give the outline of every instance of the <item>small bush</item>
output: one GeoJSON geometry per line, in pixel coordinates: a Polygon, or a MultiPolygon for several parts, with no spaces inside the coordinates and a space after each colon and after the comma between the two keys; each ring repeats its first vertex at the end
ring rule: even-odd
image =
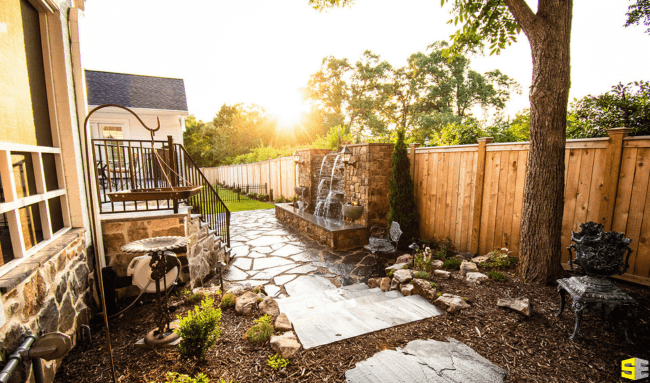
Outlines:
{"type": "Polygon", "coordinates": [[[505,275],[499,272],[493,271],[489,271],[488,273],[488,277],[493,280],[498,281],[505,281],[506,279],[505,275]]]}
{"type": "Polygon", "coordinates": [[[423,279],[428,279],[430,276],[431,275],[427,272],[423,271],[418,271],[414,273],[414,278],[423,279]]]}
{"type": "Polygon", "coordinates": [[[173,331],[182,338],[179,348],[180,355],[183,357],[195,357],[199,359],[203,359],[207,350],[214,344],[221,333],[221,309],[214,308],[214,298],[208,296],[201,302],[200,306],[195,306],[193,311],[189,311],[187,315],[180,319],[178,328],[173,331]]]}
{"type": "Polygon", "coordinates": [[[433,282],[429,282],[432,288],[435,289],[437,288],[437,284],[433,282]]]}
{"type": "Polygon", "coordinates": [[[221,308],[235,307],[235,297],[232,293],[228,293],[223,296],[220,305],[221,308]]]}
{"type": "Polygon", "coordinates": [[[259,322],[254,325],[246,332],[245,337],[249,342],[256,343],[263,343],[269,340],[273,334],[274,328],[270,323],[266,322],[259,322]]]}
{"type": "Polygon", "coordinates": [[[394,273],[394,270],[392,269],[388,271],[387,275],[388,277],[392,277],[394,273]]]}
{"type": "Polygon", "coordinates": [[[487,269],[506,269],[517,265],[518,261],[518,258],[509,256],[510,251],[504,247],[503,249],[491,251],[488,255],[489,257],[487,261],[484,262],[482,266],[487,269]]]}
{"type": "Polygon", "coordinates": [[[255,287],[257,288],[254,288],[253,292],[256,294],[259,294],[261,290],[259,287],[255,287]]]}
{"type": "Polygon", "coordinates": [[[443,294],[441,292],[437,292],[436,295],[438,297],[439,297],[443,294]]]}
{"type": "Polygon", "coordinates": [[[268,201],[269,199],[269,195],[267,194],[260,194],[258,197],[259,200],[263,202],[268,201]]]}
{"type": "Polygon", "coordinates": [[[277,371],[280,368],[286,367],[289,363],[289,360],[285,359],[284,359],[278,354],[274,354],[276,355],[270,356],[267,358],[269,359],[267,364],[272,368],[277,371]]]}
{"type": "Polygon", "coordinates": [[[274,202],[277,203],[282,203],[284,202],[284,198],[285,197],[281,196],[280,197],[275,199],[274,202]]]}
{"type": "Polygon", "coordinates": [[[180,291],[180,295],[183,296],[187,296],[191,294],[191,290],[189,289],[184,289],[180,291]]]}
{"type": "Polygon", "coordinates": [[[187,299],[189,303],[196,304],[200,303],[204,298],[206,296],[202,293],[197,293],[189,295],[187,299]]]}
{"type": "Polygon", "coordinates": [[[271,324],[273,317],[267,314],[264,314],[264,315],[254,320],[255,323],[260,324],[264,323],[271,324]]]}
{"type": "Polygon", "coordinates": [[[443,264],[442,268],[449,270],[460,270],[460,266],[462,262],[462,260],[458,259],[446,259],[443,264]]]}
{"type": "Polygon", "coordinates": [[[409,268],[408,265],[404,265],[403,264],[402,269],[408,269],[409,268]]]}
{"type": "Polygon", "coordinates": [[[438,260],[444,260],[446,258],[446,254],[445,251],[440,250],[435,253],[434,258],[438,260]]]}
{"type": "Polygon", "coordinates": [[[238,195],[241,191],[241,188],[237,187],[235,188],[233,188],[233,192],[238,193],[238,195]]]}
{"type": "MultiPolygon", "coordinates": [[[[176,372],[167,372],[166,377],[166,382],[169,383],[209,383],[210,379],[205,375],[201,373],[192,378],[191,376],[184,374],[180,374],[176,372]]],[[[154,381],[150,383],[155,383],[154,381]]]]}
{"type": "Polygon", "coordinates": [[[414,268],[418,270],[425,271],[430,271],[432,268],[431,264],[432,264],[433,259],[434,258],[425,256],[423,252],[418,251],[415,256],[414,259],[414,268]]]}

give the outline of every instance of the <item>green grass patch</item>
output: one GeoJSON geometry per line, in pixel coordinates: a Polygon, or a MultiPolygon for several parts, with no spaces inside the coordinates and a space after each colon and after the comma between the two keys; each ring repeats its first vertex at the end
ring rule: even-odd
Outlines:
{"type": "Polygon", "coordinates": [[[442,268],[449,270],[460,270],[460,266],[462,262],[463,261],[459,259],[455,259],[451,258],[453,259],[446,259],[443,264],[442,268]]]}
{"type": "Polygon", "coordinates": [[[499,272],[493,271],[489,271],[488,273],[488,277],[493,280],[498,281],[504,281],[507,279],[504,274],[499,272]]]}

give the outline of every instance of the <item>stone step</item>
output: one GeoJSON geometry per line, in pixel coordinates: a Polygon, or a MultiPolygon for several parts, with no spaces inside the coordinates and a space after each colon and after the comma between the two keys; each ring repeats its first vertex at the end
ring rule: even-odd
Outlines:
{"type": "MultiPolygon", "coordinates": [[[[292,322],[295,331],[304,348],[307,349],[331,343],[399,325],[421,320],[443,314],[444,312],[431,304],[424,298],[416,295],[391,299],[359,305],[355,307],[345,307],[345,304],[330,304],[327,309],[318,310],[319,314],[303,318],[292,322]]],[[[389,297],[396,294],[388,292],[389,297]]]]}
{"type": "Polygon", "coordinates": [[[301,296],[283,299],[278,301],[279,307],[281,312],[285,313],[290,317],[297,313],[307,310],[312,310],[333,303],[356,298],[361,296],[379,294],[384,293],[378,288],[373,289],[350,291],[347,295],[329,294],[324,292],[317,294],[313,294],[309,296],[301,296]]]}
{"type": "Polygon", "coordinates": [[[349,309],[370,304],[404,297],[401,293],[397,291],[384,292],[378,288],[367,290],[366,294],[353,298],[327,304],[312,308],[303,308],[300,310],[285,312],[292,323],[297,322],[305,318],[327,314],[330,311],[349,309]]]}
{"type": "MultiPolygon", "coordinates": [[[[333,301],[338,301],[344,299],[348,296],[359,296],[354,294],[355,291],[362,291],[370,289],[366,284],[360,283],[337,288],[328,289],[316,292],[310,291],[306,294],[293,295],[287,298],[284,298],[283,301],[286,305],[292,302],[309,300],[309,299],[314,297],[323,295],[330,298],[333,301]]],[[[289,270],[288,273],[292,273],[289,270]]],[[[306,276],[307,278],[311,276],[306,276]]]]}

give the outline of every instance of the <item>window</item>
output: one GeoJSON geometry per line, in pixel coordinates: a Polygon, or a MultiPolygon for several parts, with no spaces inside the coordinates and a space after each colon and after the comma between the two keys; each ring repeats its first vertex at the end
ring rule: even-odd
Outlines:
{"type": "Polygon", "coordinates": [[[124,139],[123,134],[122,127],[120,126],[113,126],[103,125],[102,128],[102,132],[103,138],[108,139],[124,139]]]}

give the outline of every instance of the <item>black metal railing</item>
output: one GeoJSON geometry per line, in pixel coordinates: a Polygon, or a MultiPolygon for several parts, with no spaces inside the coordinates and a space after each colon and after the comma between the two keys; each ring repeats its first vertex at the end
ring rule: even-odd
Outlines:
{"type": "Polygon", "coordinates": [[[93,158],[95,165],[100,213],[118,213],[132,211],[149,211],[173,209],[177,211],[178,207],[173,200],[112,202],[107,193],[126,190],[197,186],[204,186],[199,194],[181,202],[193,207],[193,213],[199,213],[203,221],[229,244],[229,229],[230,213],[214,187],[209,182],[181,144],[174,144],[170,136],[167,141],[105,139],[93,139],[93,158]]]}
{"type": "Polygon", "coordinates": [[[239,202],[253,199],[262,200],[261,196],[269,196],[267,184],[263,184],[241,185],[237,184],[231,185],[214,185],[217,190],[220,197],[224,202],[239,202]]]}

